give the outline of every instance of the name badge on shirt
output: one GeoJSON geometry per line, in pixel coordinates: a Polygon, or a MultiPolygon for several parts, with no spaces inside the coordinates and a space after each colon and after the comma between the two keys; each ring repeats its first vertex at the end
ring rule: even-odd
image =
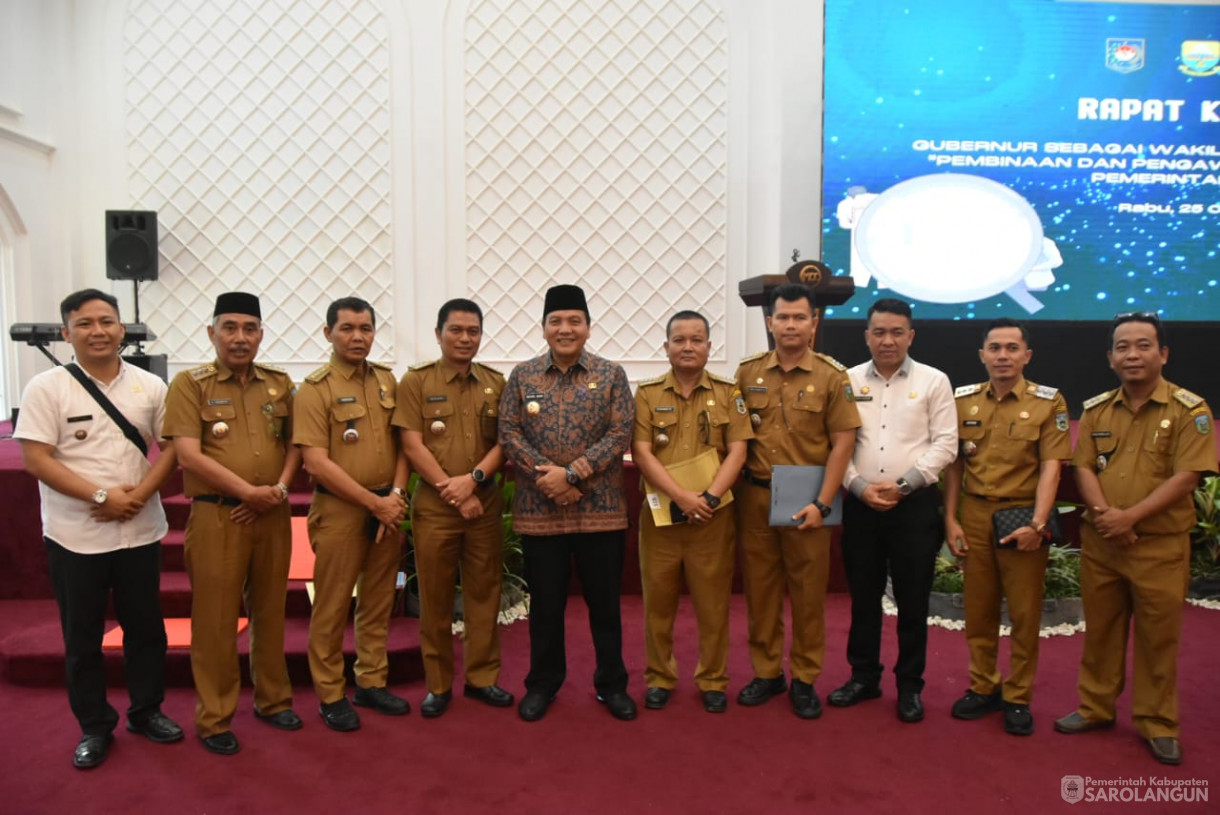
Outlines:
{"type": "Polygon", "coordinates": [[[447,401],[447,396],[443,395],[436,395],[432,396],[426,396],[426,402],[431,403],[443,402],[447,401]]]}
{"type": "Polygon", "coordinates": [[[338,404],[344,404],[353,403],[357,402],[357,398],[353,396],[347,396],[345,397],[340,397],[336,400],[338,404]]]}
{"type": "Polygon", "coordinates": [[[675,408],[672,406],[659,406],[654,408],[654,412],[675,412],[675,408]]]}
{"type": "Polygon", "coordinates": [[[981,426],[982,422],[979,420],[966,420],[963,422],[963,426],[968,427],[974,427],[981,426]]]}
{"type": "Polygon", "coordinates": [[[208,399],[208,406],[227,405],[231,404],[231,399],[226,398],[224,399],[208,399]]]}
{"type": "Polygon", "coordinates": [[[88,414],[79,416],[69,417],[65,420],[69,423],[75,423],[79,422],[90,421],[94,418],[88,414]]]}
{"type": "Polygon", "coordinates": [[[868,402],[873,400],[875,398],[871,395],[864,395],[857,393],[855,396],[855,401],[860,402],[868,402]]]}
{"type": "Polygon", "coordinates": [[[1107,438],[1112,436],[1111,431],[1094,431],[1090,433],[1092,438],[1107,438]]]}
{"type": "Polygon", "coordinates": [[[748,386],[747,389],[749,392],[760,393],[766,393],[769,389],[765,386],[748,386]]]}

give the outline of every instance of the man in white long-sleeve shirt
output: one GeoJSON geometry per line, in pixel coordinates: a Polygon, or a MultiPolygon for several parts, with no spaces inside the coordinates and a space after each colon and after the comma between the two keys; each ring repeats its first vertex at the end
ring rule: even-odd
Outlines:
{"type": "Polygon", "coordinates": [[[944,372],[912,360],[907,353],[914,337],[909,304],[890,298],[878,300],[869,310],[865,338],[873,359],[848,370],[862,424],[844,483],[849,492],[844,504],[843,557],[852,598],[852,616],[847,651],[853,677],[829,696],[831,706],[845,707],[880,696],[882,600],[888,570],[898,608],[899,656],[894,668],[898,692],[897,715],[905,723],[923,719],[922,693],[927,641],[926,618],[936,555],[944,540],[940,496],[937,485],[940,472],[956,458],[958,439],[953,390],[944,372]]]}

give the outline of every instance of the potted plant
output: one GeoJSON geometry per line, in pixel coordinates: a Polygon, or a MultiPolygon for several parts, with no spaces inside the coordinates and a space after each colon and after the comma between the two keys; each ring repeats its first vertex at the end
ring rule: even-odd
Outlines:
{"type": "MultiPolygon", "coordinates": [[[[1080,550],[1055,544],[1050,546],[1044,588],[1042,626],[1074,625],[1084,618],[1080,597],[1080,550]]],[[[936,560],[932,592],[929,605],[929,616],[949,620],[964,620],[963,588],[964,576],[960,561],[954,558],[946,547],[936,560]]],[[[1005,603],[1001,606],[1001,625],[1010,625],[1005,603]]]]}
{"type": "Polygon", "coordinates": [[[1220,597],[1220,477],[1207,477],[1193,495],[1198,520],[1191,532],[1192,540],[1190,597],[1203,599],[1220,597]]]}

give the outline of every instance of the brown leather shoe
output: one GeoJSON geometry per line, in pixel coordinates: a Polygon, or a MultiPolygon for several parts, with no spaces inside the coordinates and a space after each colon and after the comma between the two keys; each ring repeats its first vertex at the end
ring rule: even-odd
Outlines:
{"type": "Polygon", "coordinates": [[[1178,738],[1166,737],[1150,738],[1146,740],[1153,755],[1159,762],[1170,765],[1177,765],[1182,763],[1183,757],[1181,746],[1178,738]]]}
{"type": "Polygon", "coordinates": [[[1068,734],[1077,734],[1102,729],[1109,729],[1114,727],[1114,720],[1094,720],[1086,719],[1080,712],[1075,711],[1055,721],[1054,728],[1057,732],[1068,734]]]}

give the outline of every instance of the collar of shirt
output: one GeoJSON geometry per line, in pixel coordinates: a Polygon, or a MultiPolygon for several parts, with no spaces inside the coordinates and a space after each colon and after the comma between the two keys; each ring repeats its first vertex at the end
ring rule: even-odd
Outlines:
{"type": "MultiPolygon", "coordinates": [[[[216,367],[218,371],[217,380],[227,380],[235,377],[234,371],[217,358],[213,363],[216,367]]],[[[255,379],[260,380],[266,378],[260,368],[252,361],[249,366],[250,375],[255,379]]]]}
{"type": "MultiPolygon", "coordinates": [[[[1148,399],[1148,401],[1158,403],[1163,405],[1169,403],[1171,395],[1169,385],[1162,377],[1148,399]]],[[[1113,399],[1113,404],[1122,404],[1129,409],[1128,400],[1125,391],[1120,387],[1117,391],[1113,399]]]]}
{"type": "MultiPolygon", "coordinates": [[[[910,355],[906,355],[899,367],[895,372],[894,376],[909,377],[913,368],[913,361],[910,355]]],[[[875,362],[870,360],[866,372],[866,378],[888,381],[876,369],[875,362]]]]}
{"type": "Polygon", "coordinates": [[[332,353],[329,362],[330,367],[332,368],[344,378],[349,380],[358,375],[362,377],[367,370],[367,363],[358,366],[350,364],[339,358],[337,354],[332,353]]]}
{"type": "MultiPolygon", "coordinates": [[[[1004,400],[1011,398],[1019,401],[1026,393],[1028,383],[1021,375],[1009,393],[1005,395],[1004,400]]],[[[983,393],[989,399],[993,399],[994,388],[993,383],[989,380],[984,388],[983,393]]]]}
{"type": "MultiPolygon", "coordinates": [[[[813,367],[814,354],[812,350],[806,349],[804,353],[793,368],[807,371],[811,371],[813,367]]],[[[781,367],[777,349],[769,352],[765,362],[765,368],[768,369],[781,367]]]]}
{"type": "MultiPolygon", "coordinates": [[[[681,395],[681,387],[676,377],[675,373],[672,368],[666,373],[662,388],[666,390],[673,390],[676,394],[681,395]]],[[[706,370],[701,371],[699,382],[695,385],[695,390],[712,390],[710,378],[706,370]]]]}
{"type": "MultiPolygon", "coordinates": [[[[454,379],[462,376],[461,372],[442,357],[438,360],[437,365],[441,372],[443,380],[447,383],[452,383],[454,379]]],[[[469,379],[476,379],[474,372],[473,361],[466,373],[464,378],[469,379]]]]}
{"type": "MultiPolygon", "coordinates": [[[[586,371],[590,370],[591,353],[586,349],[582,349],[581,353],[579,357],[569,370],[570,371],[578,367],[586,371]]],[[[546,370],[554,369],[558,373],[563,373],[555,362],[552,351],[548,350],[546,357],[547,363],[546,370]]]]}
{"type": "Polygon", "coordinates": [[[128,364],[120,356],[118,372],[114,379],[109,382],[105,382],[89,373],[87,369],[74,359],[73,360],[84,374],[91,380],[98,385],[101,390],[106,391],[120,383],[125,377],[128,368],[128,364]]]}

